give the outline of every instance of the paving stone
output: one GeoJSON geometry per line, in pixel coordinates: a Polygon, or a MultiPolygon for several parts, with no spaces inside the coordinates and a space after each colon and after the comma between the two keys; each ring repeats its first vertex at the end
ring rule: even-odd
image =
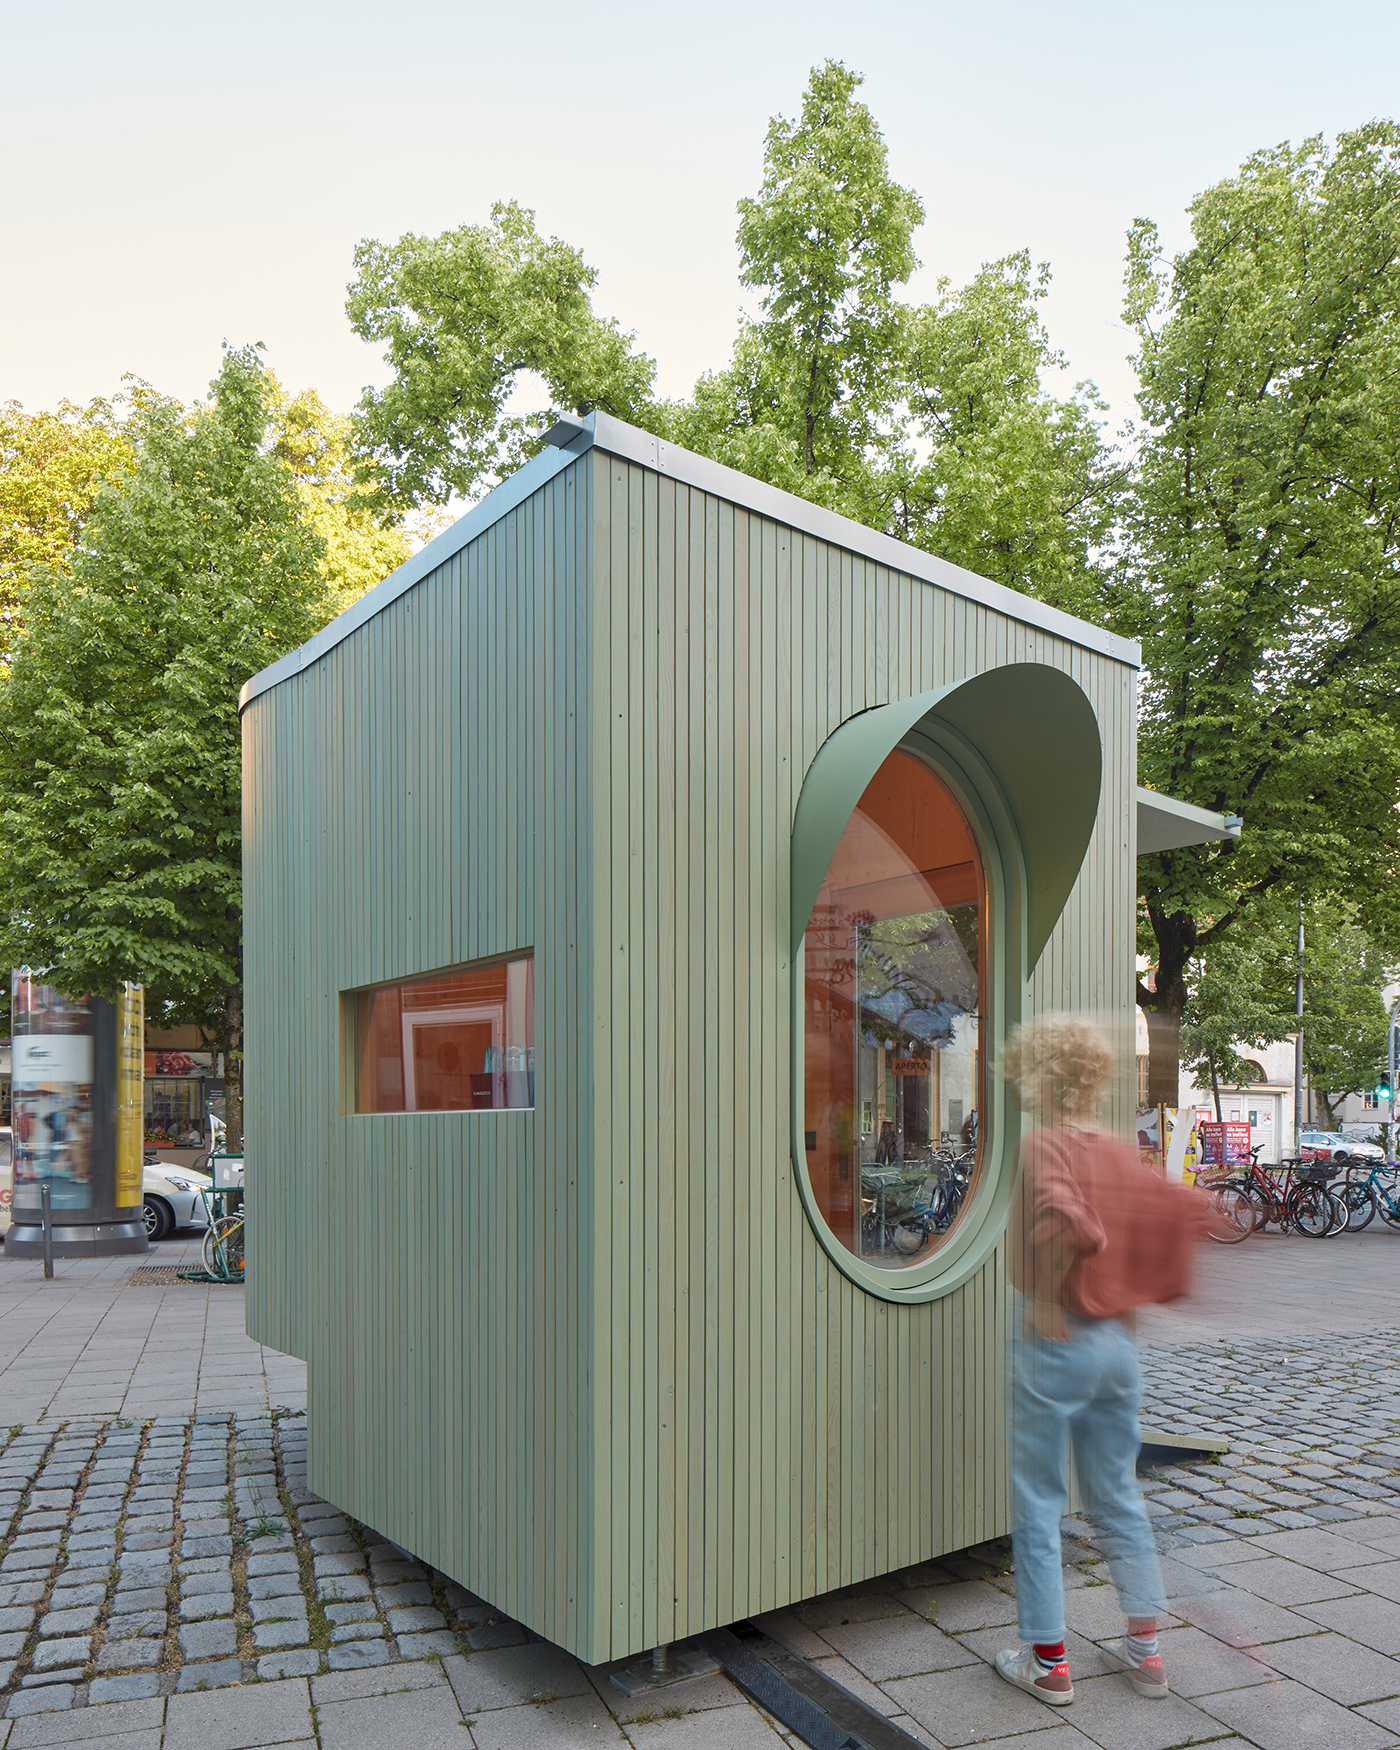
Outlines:
{"type": "Polygon", "coordinates": [[[362,1576],[350,1575],[346,1576],[336,1576],[318,1581],[316,1587],[317,1597],[324,1602],[338,1602],[367,1599],[370,1595],[369,1582],[362,1576]]]}
{"type": "Polygon", "coordinates": [[[337,1625],[366,1621],[377,1621],[377,1613],[372,1603],[367,1600],[343,1603],[332,1603],[324,1607],[324,1613],[329,1621],[337,1625]]]}
{"type": "Polygon", "coordinates": [[[223,1577],[225,1583],[231,1583],[231,1559],[226,1557],[207,1557],[182,1560],[180,1564],[180,1574],[181,1580],[191,1577],[200,1577],[214,1575],[223,1577]]]}
{"type": "Polygon", "coordinates": [[[89,1636],[77,1636],[41,1642],[36,1648],[32,1660],[32,1669],[37,1672],[45,1672],[71,1666],[81,1666],[87,1663],[90,1651],[91,1641],[89,1636]]]}
{"type": "Polygon", "coordinates": [[[400,1656],[408,1660],[431,1656],[436,1657],[461,1653],[463,1639],[450,1630],[442,1629],[396,1636],[400,1656]]]}
{"type": "Polygon", "coordinates": [[[11,1631],[0,1634],[0,1662],[6,1662],[19,1658],[29,1637],[26,1631],[11,1631]]]}
{"type": "Polygon", "coordinates": [[[528,1635],[520,1624],[513,1622],[504,1622],[468,1628],[464,1637],[473,1650],[478,1651],[516,1646],[528,1642],[528,1635]]]}
{"type": "Polygon", "coordinates": [[[75,1690],[73,1685],[60,1683],[39,1688],[19,1691],[11,1695],[5,1710],[6,1718],[13,1719],[44,1713],[70,1710],[73,1705],[75,1690]]]}
{"type": "Polygon", "coordinates": [[[315,1677],[321,1669],[321,1656],[318,1650],[311,1648],[299,1648],[263,1655],[257,1662],[257,1673],[260,1679],[293,1678],[315,1677]]]}
{"type": "Polygon", "coordinates": [[[167,1603],[165,1589],[161,1587],[135,1587],[131,1588],[119,1588],[115,1596],[114,1609],[123,1612],[147,1611],[153,1609],[164,1611],[167,1603]]]}
{"type": "Polygon", "coordinates": [[[192,1537],[187,1535],[182,1539],[181,1552],[183,1557],[201,1557],[232,1556],[232,1537],[226,1534],[221,1536],[202,1536],[192,1537]]]}
{"type": "Polygon", "coordinates": [[[0,1606],[8,1607],[22,1605],[37,1604],[42,1601],[47,1583],[41,1578],[0,1582],[0,1606]]]}
{"type": "Polygon", "coordinates": [[[441,1612],[432,1607],[414,1607],[391,1609],[388,1613],[389,1628],[396,1635],[446,1628],[446,1621],[441,1612]]]}
{"type": "Polygon", "coordinates": [[[332,1671],[350,1671],[389,1663],[389,1652],[386,1642],[370,1640],[358,1640],[340,1645],[334,1645],[327,1651],[326,1660],[328,1669],[332,1671]]]}
{"type": "MultiPolygon", "coordinates": [[[[176,1694],[216,1688],[243,1682],[243,1665],[236,1657],[202,1663],[186,1664],[180,1671],[176,1684],[176,1694]]],[[[261,1674],[259,1675],[278,1675],[278,1673],[261,1674]]]]}
{"type": "MultiPolygon", "coordinates": [[[[92,1707],[103,1704],[152,1698],[159,1694],[159,1675],[154,1672],[95,1678],[88,1688],[88,1705],[92,1707]]],[[[88,1715],[85,1724],[94,1717],[88,1715]]]]}
{"type": "Polygon", "coordinates": [[[101,1610],[100,1603],[77,1608],[51,1611],[40,1620],[38,1632],[42,1638],[49,1638],[81,1634],[90,1631],[96,1626],[101,1610]]]}
{"type": "Polygon", "coordinates": [[[0,1608],[0,1632],[27,1632],[31,1628],[37,1613],[33,1606],[21,1606],[17,1605],[0,1608]]]}
{"type": "Polygon", "coordinates": [[[115,1640],[108,1636],[97,1659],[97,1667],[100,1672],[123,1670],[132,1667],[152,1668],[160,1665],[164,1654],[164,1639],[144,1638],[115,1640]]]}
{"type": "Polygon", "coordinates": [[[1292,1680],[1282,1679],[1266,1685],[1224,1694],[1199,1697],[1196,1705],[1223,1724],[1239,1731],[1262,1750],[1378,1750],[1395,1742],[1391,1732],[1292,1680]]]}
{"type": "Polygon", "coordinates": [[[250,1600],[250,1611],[255,1622],[284,1620],[294,1617],[306,1618],[306,1606],[301,1594],[297,1592],[268,1598],[250,1600]]]}
{"type": "MultiPolygon", "coordinates": [[[[385,1630],[377,1620],[358,1620],[333,1627],[331,1631],[331,1643],[342,1643],[365,1639],[385,1639],[385,1630]]],[[[413,1654],[404,1654],[406,1658],[413,1654]]],[[[453,1651],[460,1650],[454,1646],[453,1651]]]]}
{"type": "Polygon", "coordinates": [[[407,1606],[426,1606],[432,1603],[432,1591],[426,1580],[389,1585],[382,1585],[376,1580],[374,1588],[375,1595],[385,1609],[407,1606]]]}
{"type": "Polygon", "coordinates": [[[306,1616],[255,1624],[253,1631],[253,1645],[259,1652],[299,1646],[305,1643],[310,1635],[306,1616]]]}
{"type": "Polygon", "coordinates": [[[234,1596],[231,1590],[217,1593],[199,1593],[182,1599],[177,1610],[180,1622],[193,1622],[216,1616],[232,1617],[234,1609],[234,1596]]]}
{"type": "Polygon", "coordinates": [[[229,1590],[232,1584],[230,1569],[225,1566],[211,1573],[188,1574],[182,1567],[180,1575],[180,1590],[182,1597],[191,1597],[196,1595],[221,1592],[229,1590]]]}
{"type": "Polygon", "coordinates": [[[249,1596],[252,1600],[301,1595],[300,1577],[296,1572],[249,1577],[247,1583],[249,1596]]]}
{"type": "Polygon", "coordinates": [[[103,1642],[108,1643],[123,1640],[143,1640],[148,1635],[165,1635],[165,1599],[147,1610],[124,1610],[123,1614],[110,1617],[103,1635],[103,1642]]]}
{"type": "Polygon", "coordinates": [[[362,1574],[366,1567],[366,1559],[362,1553],[351,1553],[317,1556],[313,1558],[313,1571],[317,1579],[362,1574]]]}
{"type": "Polygon", "coordinates": [[[250,1555],[247,1560],[247,1572],[250,1577],[271,1574],[298,1573],[298,1561],[294,1552],[269,1552],[250,1555]]]}
{"type": "Polygon", "coordinates": [[[237,1642],[236,1626],[233,1621],[217,1619],[182,1625],[177,1632],[177,1640],[182,1654],[187,1660],[231,1655],[236,1652],[237,1642]]]}
{"type": "Polygon", "coordinates": [[[221,1688],[209,1693],[179,1693],[167,1702],[163,1750],[240,1750],[244,1746],[310,1742],[314,1740],[307,1681],[301,1679],[258,1683],[237,1688],[221,1688]]]}

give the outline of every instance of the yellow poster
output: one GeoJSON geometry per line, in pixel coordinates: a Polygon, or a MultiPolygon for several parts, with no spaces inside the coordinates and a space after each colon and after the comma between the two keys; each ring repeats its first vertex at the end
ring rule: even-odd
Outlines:
{"type": "Polygon", "coordinates": [[[114,1203],[118,1209],[140,1208],[143,1198],[144,1110],[144,994],[141,985],[125,984],[116,1001],[116,1051],[117,1131],[115,1191],[114,1203]]]}

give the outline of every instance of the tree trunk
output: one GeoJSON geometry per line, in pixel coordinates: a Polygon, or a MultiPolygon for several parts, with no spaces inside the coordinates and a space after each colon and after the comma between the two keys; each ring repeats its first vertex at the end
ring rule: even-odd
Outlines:
{"type": "Polygon", "coordinates": [[[1180,1100],[1180,1029],[1188,995],[1186,976],[1197,935],[1195,921],[1188,913],[1165,914],[1149,906],[1149,914],[1159,951],[1153,991],[1138,985],[1138,1001],[1143,1010],[1149,1034],[1149,1052],[1147,1105],[1177,1108],[1180,1100]]]}
{"type": "Polygon", "coordinates": [[[226,1149],[231,1153],[243,1153],[243,1018],[240,986],[231,986],[225,999],[223,1039],[225,1090],[226,1149]]]}

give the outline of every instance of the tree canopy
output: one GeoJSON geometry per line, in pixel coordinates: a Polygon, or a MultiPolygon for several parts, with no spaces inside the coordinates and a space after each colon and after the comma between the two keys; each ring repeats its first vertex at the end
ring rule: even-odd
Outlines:
{"type": "Polygon", "coordinates": [[[1157,967],[1156,990],[1138,992],[1153,1036],[1150,1098],[1175,1102],[1175,1023],[1186,1007],[1192,957],[1210,953],[1273,895],[1349,894],[1370,929],[1394,939],[1400,826],[1400,374],[1400,130],[1387,121],[1341,136],[1329,152],[1320,138],[1259,153],[1192,205],[1192,245],[1164,263],[1153,225],[1139,220],[1130,235],[1127,312],[1139,340],[1141,425],[1113,618],[1145,645],[1139,763],[1144,783],[1209,808],[1245,816],[1239,843],[1167,852],[1141,860],[1142,948],[1157,967]]]}
{"type": "Polygon", "coordinates": [[[250,676],[310,637],[322,619],[324,543],[303,515],[293,474],[268,448],[274,389],[254,350],[227,351],[209,402],[187,417],[174,403],[156,402],[143,411],[130,470],[97,495],[66,568],[34,571],[22,598],[28,628],[0,694],[0,951],[4,964],[46,966],[64,988],[112,996],[128,978],[146,985],[148,1011],[201,1026],[226,1052],[231,1137],[240,1137],[241,974],[242,967],[239,689],[250,676]]]}
{"type": "Polygon", "coordinates": [[[100,487],[131,465],[133,451],[112,402],[98,399],[83,407],[64,400],[56,410],[27,414],[17,401],[0,406],[0,665],[7,660],[23,630],[19,600],[30,571],[38,565],[62,569],[75,542],[84,517],[100,487]]]}

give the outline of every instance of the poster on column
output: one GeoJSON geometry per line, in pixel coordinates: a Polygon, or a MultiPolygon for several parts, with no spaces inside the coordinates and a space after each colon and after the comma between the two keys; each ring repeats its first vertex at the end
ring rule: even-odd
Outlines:
{"type": "Polygon", "coordinates": [[[116,1000],[116,1094],[117,1116],[116,1163],[114,1203],[118,1209],[139,1208],[143,1200],[144,1107],[144,994],[141,986],[127,983],[116,1000]]]}
{"type": "Polygon", "coordinates": [[[41,1184],[48,1182],[53,1211],[85,1210],[92,1206],[93,1085],[94,1053],[92,1010],[87,997],[70,998],[25,968],[12,973],[12,1059],[13,1211],[39,1209],[41,1184]]]}

